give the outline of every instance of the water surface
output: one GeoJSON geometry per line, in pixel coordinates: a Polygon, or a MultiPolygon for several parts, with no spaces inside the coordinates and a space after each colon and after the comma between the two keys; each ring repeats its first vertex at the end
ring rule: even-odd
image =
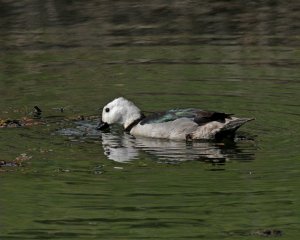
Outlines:
{"type": "Polygon", "coordinates": [[[25,2],[15,1],[2,1],[0,11],[1,16],[0,29],[0,119],[30,117],[34,105],[38,105],[43,111],[43,119],[47,124],[30,127],[0,129],[0,160],[11,162],[23,153],[31,157],[21,166],[0,167],[0,239],[252,239],[261,238],[268,229],[272,238],[295,239],[299,236],[299,151],[300,133],[299,12],[298,2],[273,1],[244,3],[237,1],[173,1],[168,4],[161,1],[43,1],[30,0],[25,2]],[[134,138],[117,128],[105,133],[93,132],[98,119],[82,122],[66,121],[81,116],[94,116],[100,113],[99,109],[118,95],[129,98],[145,111],[160,111],[172,108],[194,107],[227,112],[246,117],[256,117],[255,121],[242,127],[235,142],[211,143],[188,143],[134,138]]]}

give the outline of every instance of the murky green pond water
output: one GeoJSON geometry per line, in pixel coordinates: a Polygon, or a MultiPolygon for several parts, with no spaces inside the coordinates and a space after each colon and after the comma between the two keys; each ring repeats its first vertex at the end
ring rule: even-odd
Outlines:
{"type": "Polygon", "coordinates": [[[299,22],[300,8],[297,2],[274,1],[243,3],[239,1],[172,1],[167,4],[162,1],[36,1],[0,1],[1,22],[0,27],[0,119],[27,117],[35,104],[43,110],[45,125],[20,128],[0,128],[0,160],[10,162],[24,153],[29,157],[21,167],[7,166],[0,167],[0,239],[220,239],[261,239],[264,235],[284,239],[296,239],[300,237],[300,195],[299,190],[300,174],[299,137],[300,129],[300,35],[299,22]],[[156,111],[179,107],[194,107],[235,113],[240,116],[257,118],[241,129],[236,143],[186,143],[133,138],[117,128],[105,133],[93,132],[98,119],[74,122],[65,120],[81,115],[87,116],[100,114],[99,108],[118,95],[129,98],[145,111],[156,111]]]}

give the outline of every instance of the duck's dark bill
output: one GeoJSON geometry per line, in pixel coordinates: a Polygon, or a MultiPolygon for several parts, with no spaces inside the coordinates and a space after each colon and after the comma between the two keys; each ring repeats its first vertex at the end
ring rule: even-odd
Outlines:
{"type": "Polygon", "coordinates": [[[100,122],[97,127],[96,129],[99,130],[104,130],[108,128],[109,128],[109,124],[105,122],[101,121],[100,122]]]}

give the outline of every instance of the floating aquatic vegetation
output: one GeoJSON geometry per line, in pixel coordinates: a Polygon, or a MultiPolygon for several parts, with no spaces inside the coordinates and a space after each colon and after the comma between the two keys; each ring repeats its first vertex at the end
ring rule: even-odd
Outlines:
{"type": "Polygon", "coordinates": [[[0,160],[0,172],[3,171],[8,171],[8,168],[11,167],[21,167],[25,166],[27,161],[28,161],[33,157],[26,154],[27,153],[22,153],[13,160],[12,161],[0,160]]]}
{"type": "MultiPolygon", "coordinates": [[[[64,117],[66,116],[61,116],[53,115],[43,116],[42,114],[43,112],[40,107],[36,106],[34,106],[32,111],[28,114],[27,113],[28,116],[21,117],[20,119],[9,119],[11,118],[4,119],[0,118],[0,128],[10,128],[25,127],[29,127],[33,126],[46,124],[49,123],[50,119],[52,119],[51,124],[55,118],[59,123],[58,118],[60,121],[62,120],[66,122],[72,121],[77,121],[94,120],[100,118],[97,116],[86,116],[82,115],[70,116],[64,117]]],[[[65,110],[59,110],[62,114],[65,110]]]]}
{"type": "Polygon", "coordinates": [[[230,235],[233,236],[239,235],[242,236],[264,237],[279,237],[283,235],[283,231],[279,229],[276,229],[268,228],[266,229],[261,229],[249,231],[240,231],[240,230],[227,233],[230,235]]]}
{"type": "Polygon", "coordinates": [[[281,234],[283,234],[281,230],[277,229],[265,229],[261,230],[258,230],[252,231],[250,235],[256,236],[267,237],[278,237],[283,235],[281,234]]]}
{"type": "Polygon", "coordinates": [[[45,122],[36,119],[25,117],[24,117],[20,119],[0,119],[0,128],[8,128],[25,127],[35,126],[38,125],[45,124],[45,122]]]}

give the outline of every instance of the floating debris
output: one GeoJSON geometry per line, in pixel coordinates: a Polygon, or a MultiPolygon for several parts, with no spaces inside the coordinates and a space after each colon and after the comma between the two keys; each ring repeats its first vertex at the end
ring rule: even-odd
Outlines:
{"type": "Polygon", "coordinates": [[[20,154],[17,158],[16,156],[16,161],[24,161],[28,160],[32,158],[32,156],[29,156],[25,153],[20,154]]]}
{"type": "Polygon", "coordinates": [[[100,165],[93,168],[95,169],[92,169],[92,173],[96,175],[103,174],[104,173],[103,168],[104,167],[100,165]]]}
{"type": "Polygon", "coordinates": [[[37,106],[34,106],[33,118],[34,117],[36,119],[40,119],[42,114],[42,110],[37,106]]]}
{"type": "Polygon", "coordinates": [[[5,119],[4,121],[4,119],[0,119],[0,128],[13,127],[19,127],[23,125],[21,123],[20,120],[5,119]]]}
{"type": "Polygon", "coordinates": [[[283,235],[281,234],[283,234],[281,230],[277,229],[265,229],[261,230],[258,230],[252,231],[250,235],[256,236],[267,237],[278,237],[283,235]]]}
{"type": "MultiPolygon", "coordinates": [[[[93,116],[86,116],[82,115],[67,117],[49,115],[51,116],[43,116],[42,118],[42,110],[38,106],[34,106],[32,111],[29,115],[31,116],[27,117],[23,117],[19,119],[1,119],[0,117],[0,128],[11,128],[24,127],[28,127],[45,124],[52,118],[60,118],[60,120],[62,120],[66,122],[83,121],[92,121],[100,118],[98,117],[100,116],[91,115],[93,116]]],[[[64,108],[59,108],[61,113],[65,112],[64,111],[64,108]]]]}
{"type": "Polygon", "coordinates": [[[17,165],[14,161],[10,161],[0,160],[0,167],[16,167],[17,165]]]}
{"type": "Polygon", "coordinates": [[[114,167],[114,169],[116,169],[121,170],[125,168],[121,167],[116,167],[118,166],[114,167]]]}
{"type": "Polygon", "coordinates": [[[24,162],[25,162],[31,159],[33,157],[26,154],[27,153],[23,153],[21,154],[15,158],[15,160],[10,161],[0,160],[0,167],[20,167],[24,166],[24,162]]]}
{"type": "Polygon", "coordinates": [[[253,230],[247,231],[241,230],[230,232],[229,231],[229,235],[234,236],[244,236],[261,237],[268,237],[266,238],[273,237],[280,237],[283,235],[283,231],[278,229],[260,229],[258,230],[253,230]]]}
{"type": "Polygon", "coordinates": [[[55,108],[51,108],[62,113],[64,113],[64,112],[66,108],[64,107],[59,107],[55,108]]]}
{"type": "Polygon", "coordinates": [[[57,172],[68,173],[72,171],[69,169],[58,168],[56,171],[57,172]]]}
{"type": "Polygon", "coordinates": [[[33,111],[28,114],[32,116],[30,117],[23,117],[20,119],[0,119],[0,128],[10,128],[34,126],[38,125],[45,124],[45,122],[40,120],[42,116],[42,111],[38,106],[34,106],[33,109],[33,111]]]}

